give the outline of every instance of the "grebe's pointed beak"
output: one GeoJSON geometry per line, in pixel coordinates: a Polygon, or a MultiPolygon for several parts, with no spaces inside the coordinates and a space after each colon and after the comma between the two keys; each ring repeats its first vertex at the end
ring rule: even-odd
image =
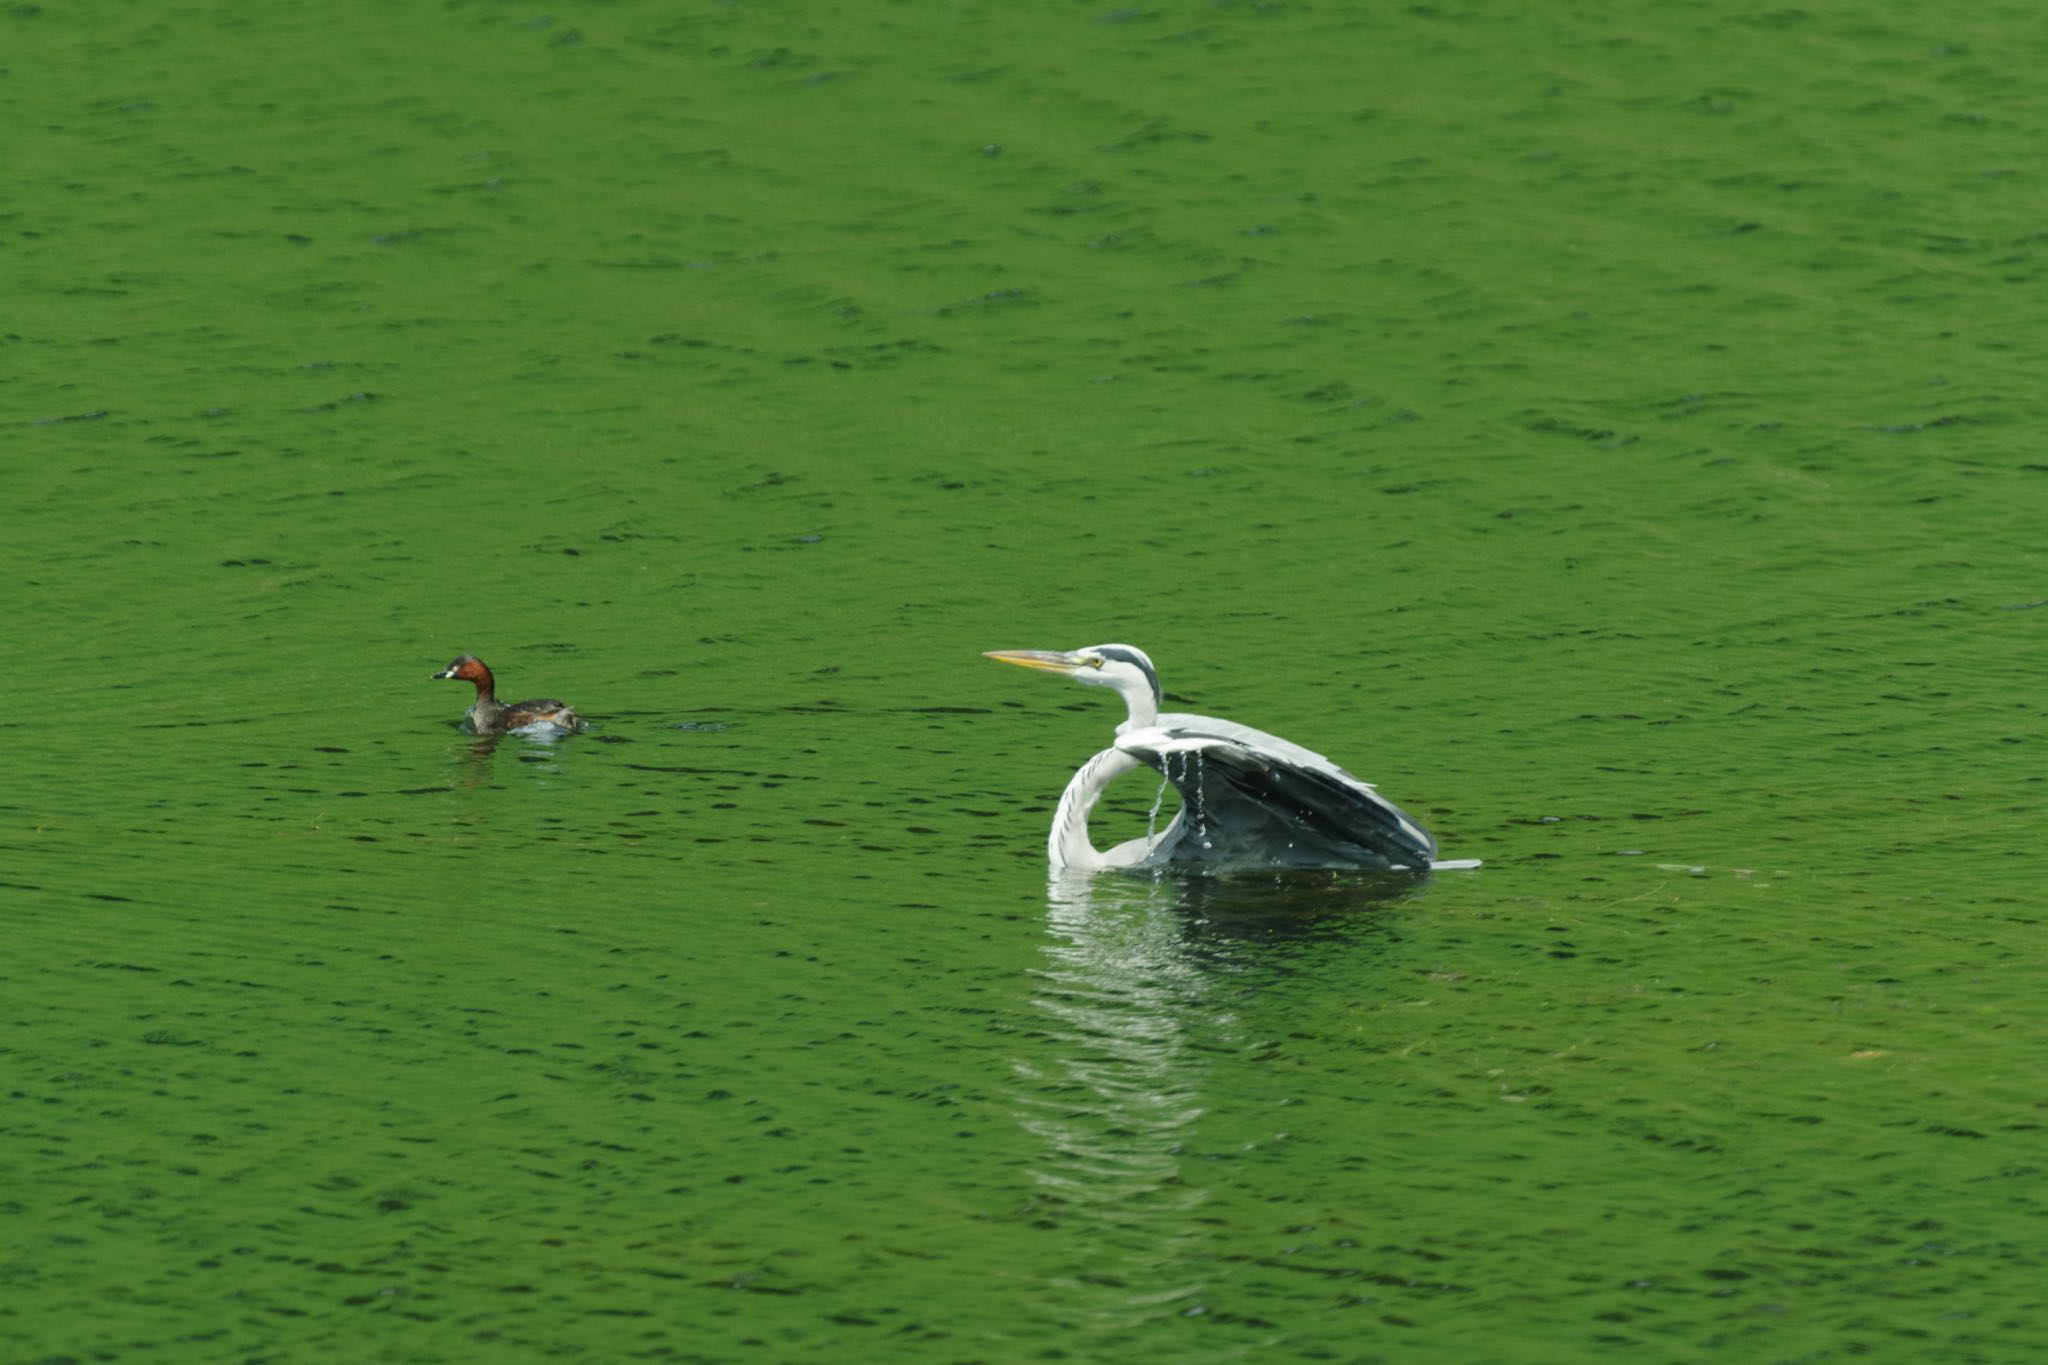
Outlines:
{"type": "Polygon", "coordinates": [[[1082,666],[1081,660],[1074,654],[1066,652],[1031,650],[1013,650],[1009,651],[985,651],[984,656],[1004,663],[1034,669],[1072,674],[1082,666]]]}
{"type": "Polygon", "coordinates": [[[430,675],[430,680],[434,680],[449,679],[455,677],[455,668],[452,666],[430,675]]]}

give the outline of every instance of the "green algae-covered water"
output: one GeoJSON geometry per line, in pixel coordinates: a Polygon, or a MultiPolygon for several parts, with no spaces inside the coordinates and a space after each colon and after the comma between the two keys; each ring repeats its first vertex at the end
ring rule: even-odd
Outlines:
{"type": "MultiPolygon", "coordinates": [[[[0,1361],[2026,1361],[2048,1352],[2038,669],[2048,578],[2042,531],[2043,36],[2031,8],[1387,7],[1304,3],[445,6],[17,5],[0,14],[0,239],[6,707],[0,789],[0,1361]],[[1047,884],[1043,832],[1061,785],[1119,718],[1111,697],[989,664],[979,651],[1116,641],[1148,649],[1173,705],[1277,730],[1369,777],[1484,870],[1397,887],[1334,874],[1047,884]],[[595,728],[556,746],[462,735],[463,689],[427,677],[462,650],[490,660],[508,697],[565,696],[595,728]]],[[[1098,834],[1140,831],[1156,793],[1131,778],[1098,834]]]]}

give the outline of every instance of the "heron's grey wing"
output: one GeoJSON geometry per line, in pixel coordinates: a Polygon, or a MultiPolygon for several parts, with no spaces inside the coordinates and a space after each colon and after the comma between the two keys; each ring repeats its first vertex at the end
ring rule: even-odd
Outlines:
{"type": "Polygon", "coordinates": [[[1120,736],[1117,746],[1159,771],[1176,785],[1187,814],[1172,854],[1173,860],[1280,865],[1428,868],[1437,848],[1422,826],[1366,784],[1319,754],[1253,728],[1207,717],[1173,714],[1160,717],[1158,724],[1120,736]]]}

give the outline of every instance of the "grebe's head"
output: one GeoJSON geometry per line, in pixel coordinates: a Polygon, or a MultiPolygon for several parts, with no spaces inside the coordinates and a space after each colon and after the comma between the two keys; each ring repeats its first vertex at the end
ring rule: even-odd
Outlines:
{"type": "Polygon", "coordinates": [[[444,669],[432,675],[431,679],[458,679],[488,685],[492,679],[490,671],[478,657],[466,654],[457,657],[444,669]]]}
{"type": "Polygon", "coordinates": [[[1103,644],[1065,652],[1027,650],[986,652],[986,657],[1017,666],[1061,673],[1083,684],[1111,687],[1125,698],[1133,719],[1149,724],[1163,700],[1155,669],[1145,652],[1128,644],[1103,644]]]}

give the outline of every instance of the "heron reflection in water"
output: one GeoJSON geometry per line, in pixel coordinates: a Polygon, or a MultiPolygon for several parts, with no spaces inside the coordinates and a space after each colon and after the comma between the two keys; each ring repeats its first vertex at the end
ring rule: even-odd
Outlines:
{"type": "Polygon", "coordinates": [[[1047,842],[1054,871],[1168,867],[1344,867],[1414,871],[1476,867],[1477,860],[1438,861],[1436,841],[1421,825],[1365,783],[1322,756],[1270,734],[1225,720],[1183,713],[1160,713],[1162,693],[1155,669],[1145,652],[1127,644],[1104,644],[1066,652],[1027,650],[986,652],[1000,662],[1063,674],[1085,684],[1112,688],[1125,700],[1129,715],[1117,728],[1115,744],[1083,763],[1060,797],[1047,842]],[[1166,829],[1098,851],[1088,835],[1088,815],[1112,782],[1143,765],[1158,771],[1179,793],[1183,806],[1166,829]]]}
{"type": "Polygon", "coordinates": [[[1037,1188],[1016,1216],[1067,1232],[1068,1259],[1052,1287],[1064,1312],[1084,1313],[1108,1329],[1134,1330],[1198,1312],[1220,1259],[1235,1252],[1222,1210],[1244,1194],[1247,1176],[1230,1158],[1258,1146],[1321,1182],[1338,1157],[1356,1154],[1360,1134],[1347,1123],[1311,1122],[1309,1134],[1287,1133],[1307,1116],[1274,1108],[1260,1124],[1272,1081],[1264,1061],[1302,1013],[1331,1003],[1317,992],[1337,989],[1347,1002],[1366,981],[1402,979],[1383,958],[1398,951],[1402,917],[1374,912],[1425,891],[1419,878],[1386,872],[1285,869],[1236,874],[1118,878],[1054,871],[1047,885],[1047,931],[1032,969],[1012,978],[1041,1025],[1011,1032],[1014,1119],[1040,1148],[1024,1165],[1037,1188]]]}

